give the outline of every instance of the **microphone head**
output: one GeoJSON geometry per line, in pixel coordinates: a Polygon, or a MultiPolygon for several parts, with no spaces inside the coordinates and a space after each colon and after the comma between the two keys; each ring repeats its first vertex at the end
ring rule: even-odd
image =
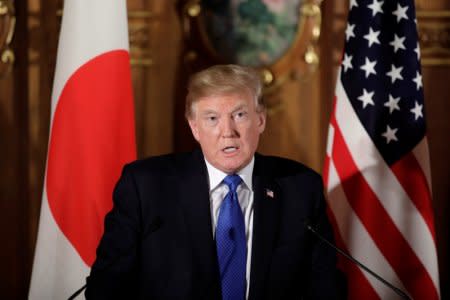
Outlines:
{"type": "Polygon", "coordinates": [[[312,225],[311,220],[309,218],[305,218],[303,221],[303,224],[308,230],[313,231],[314,231],[312,225]]]}

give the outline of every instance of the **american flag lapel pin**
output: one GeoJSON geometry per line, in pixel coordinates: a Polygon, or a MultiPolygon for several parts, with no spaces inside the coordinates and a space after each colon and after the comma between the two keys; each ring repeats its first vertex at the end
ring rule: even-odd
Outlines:
{"type": "Polygon", "coordinates": [[[274,192],[272,190],[268,189],[266,189],[266,196],[272,198],[274,198],[274,192]]]}

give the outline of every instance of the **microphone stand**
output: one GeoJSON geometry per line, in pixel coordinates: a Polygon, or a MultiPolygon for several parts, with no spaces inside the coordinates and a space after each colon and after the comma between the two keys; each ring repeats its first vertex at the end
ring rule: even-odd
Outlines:
{"type": "Polygon", "coordinates": [[[87,283],[85,284],[79,289],[70,296],[67,300],[72,300],[76,298],[80,293],[86,289],[87,285],[87,283]]]}
{"type": "Polygon", "coordinates": [[[305,222],[305,224],[306,228],[310,231],[322,241],[334,249],[339,253],[349,260],[357,265],[378,280],[394,291],[395,293],[403,299],[412,300],[406,293],[389,282],[360,262],[353,257],[342,250],[330,242],[320,234],[307,222],[305,222]]]}

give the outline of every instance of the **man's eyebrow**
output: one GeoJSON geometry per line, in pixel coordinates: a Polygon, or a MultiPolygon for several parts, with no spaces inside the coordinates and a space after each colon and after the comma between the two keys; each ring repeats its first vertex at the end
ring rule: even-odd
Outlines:
{"type": "Polygon", "coordinates": [[[247,108],[247,105],[246,104],[242,104],[238,106],[232,110],[232,114],[236,112],[245,108],[247,108]]]}
{"type": "Polygon", "coordinates": [[[201,115],[217,114],[217,112],[211,109],[208,109],[203,111],[202,110],[201,115]]]}

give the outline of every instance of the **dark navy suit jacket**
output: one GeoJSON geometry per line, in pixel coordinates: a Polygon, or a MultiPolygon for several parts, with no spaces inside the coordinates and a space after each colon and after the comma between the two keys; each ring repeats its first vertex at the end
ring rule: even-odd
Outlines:
{"type": "MultiPolygon", "coordinates": [[[[97,257],[87,281],[86,298],[94,299],[220,299],[220,281],[211,221],[207,170],[201,150],[190,153],[165,155],[137,161],[125,166],[113,194],[114,207],[106,216],[104,233],[97,251],[97,257]]],[[[331,227],[326,216],[321,179],[318,174],[301,164],[287,159],[256,154],[253,174],[254,212],[249,299],[339,299],[338,290],[335,252],[320,241],[304,227],[305,220],[314,224],[326,238],[333,240],[331,227]]]]}

